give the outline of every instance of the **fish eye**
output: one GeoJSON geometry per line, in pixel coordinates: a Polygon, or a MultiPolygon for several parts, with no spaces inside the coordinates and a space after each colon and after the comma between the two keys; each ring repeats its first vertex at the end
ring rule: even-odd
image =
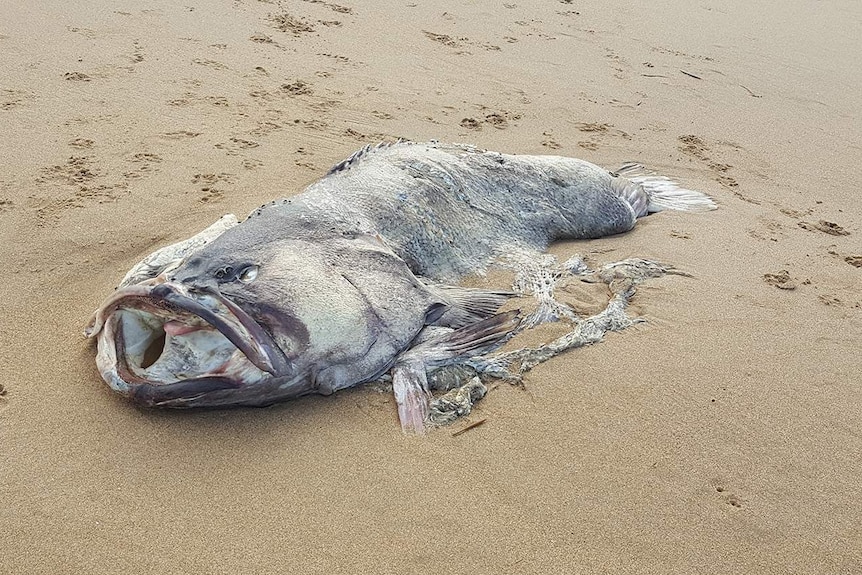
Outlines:
{"type": "Polygon", "coordinates": [[[258,265],[249,265],[240,272],[238,278],[241,282],[248,283],[252,281],[257,277],[259,269],[258,265]]]}

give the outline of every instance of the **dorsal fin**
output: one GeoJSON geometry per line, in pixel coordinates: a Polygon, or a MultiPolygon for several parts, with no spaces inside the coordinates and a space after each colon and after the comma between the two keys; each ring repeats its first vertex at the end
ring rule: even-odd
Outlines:
{"type": "Polygon", "coordinates": [[[368,144],[363,147],[352,154],[347,158],[336,164],[326,172],[326,176],[336,173],[345,171],[356,165],[360,161],[369,154],[375,151],[395,145],[407,142],[406,140],[400,138],[394,142],[380,142],[374,146],[368,144]]]}

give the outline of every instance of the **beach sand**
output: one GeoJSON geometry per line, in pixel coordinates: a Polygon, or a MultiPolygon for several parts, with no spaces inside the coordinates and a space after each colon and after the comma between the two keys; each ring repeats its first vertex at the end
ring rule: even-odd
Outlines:
{"type": "Polygon", "coordinates": [[[862,281],[862,203],[859,198],[862,151],[862,5],[855,1],[547,2],[284,1],[48,0],[0,5],[0,257],[3,328],[0,332],[0,527],[0,573],[587,573],[862,573],[862,281]],[[227,212],[244,215],[265,201],[296,193],[361,145],[398,138],[467,142],[503,152],[576,156],[610,168],[635,160],[713,197],[721,208],[707,214],[659,213],[622,236],[554,245],[559,257],[580,253],[602,263],[637,256],[672,264],[693,277],[667,276],[643,284],[631,309],[646,322],[538,366],[519,388],[503,384],[493,390],[467,419],[423,437],[402,437],[392,397],[361,388],[260,409],[173,413],[135,408],[102,383],[81,328],[131,265],[161,245],[188,237],[227,212]],[[458,436],[452,433],[482,419],[485,423],[458,436]]]}

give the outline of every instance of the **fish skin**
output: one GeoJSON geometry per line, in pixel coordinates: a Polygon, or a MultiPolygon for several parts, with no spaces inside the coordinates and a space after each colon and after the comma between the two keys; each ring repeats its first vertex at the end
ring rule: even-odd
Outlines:
{"type": "Polygon", "coordinates": [[[613,188],[613,174],[589,162],[565,157],[513,155],[485,151],[468,145],[404,142],[367,149],[346,166],[332,169],[327,176],[307,187],[300,195],[273,202],[253,211],[242,225],[230,230],[201,252],[211,253],[228,238],[237,245],[253,244],[263,235],[324,239],[340,235],[378,234],[416,275],[442,282],[454,282],[464,276],[485,268],[495,254],[515,246],[543,251],[555,239],[585,239],[602,237],[630,230],[637,220],[630,206],[613,188]]]}
{"type": "MultiPolygon", "coordinates": [[[[265,328],[284,355],[290,368],[256,384],[218,389],[192,397],[156,401],[148,388],[149,405],[184,406],[263,405],[309,393],[328,393],[375,379],[397,364],[426,326],[464,315],[450,313],[454,300],[433,284],[451,284],[470,273],[481,273],[498,256],[514,250],[542,251],[554,240],[596,238],[629,231],[646,211],[649,195],[628,180],[588,162],[564,157],[509,155],[457,144],[399,142],[360,150],[296,196],[271,202],[253,211],[248,218],[200,246],[177,266],[169,265],[162,281],[190,294],[213,294],[230,301],[265,328]]],[[[501,320],[481,334],[484,343],[502,342],[515,324],[501,320]]],[[[410,354],[410,380],[421,370],[421,358],[410,354]]],[[[456,359],[457,352],[441,352],[438,363],[456,359]]],[[[463,326],[452,335],[455,341],[467,334],[471,326],[463,326]]],[[[415,421],[405,424],[406,431],[421,431],[415,421]]],[[[409,402],[428,400],[413,393],[409,402]]],[[[415,409],[401,418],[416,419],[415,409]]]]}

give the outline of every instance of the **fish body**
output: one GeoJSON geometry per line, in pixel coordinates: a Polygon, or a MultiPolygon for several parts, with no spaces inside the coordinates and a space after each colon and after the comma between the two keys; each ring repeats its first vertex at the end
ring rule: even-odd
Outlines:
{"type": "Polygon", "coordinates": [[[122,286],[99,308],[87,333],[99,337],[98,366],[110,386],[141,404],[171,407],[264,405],[310,393],[328,394],[391,373],[403,428],[421,431],[427,412],[427,370],[498,347],[519,326],[516,313],[495,314],[510,293],[463,289],[453,285],[467,274],[483,272],[494,260],[514,250],[541,252],[554,240],[598,238],[631,230],[639,216],[664,209],[705,210],[714,207],[709,199],[631,165],[612,173],[586,161],[554,156],[507,155],[454,144],[402,142],[363,148],[297,195],[260,206],[241,224],[221,226],[155,253],[130,272],[122,286]],[[147,357],[155,341],[165,341],[158,357],[147,357]]]}

